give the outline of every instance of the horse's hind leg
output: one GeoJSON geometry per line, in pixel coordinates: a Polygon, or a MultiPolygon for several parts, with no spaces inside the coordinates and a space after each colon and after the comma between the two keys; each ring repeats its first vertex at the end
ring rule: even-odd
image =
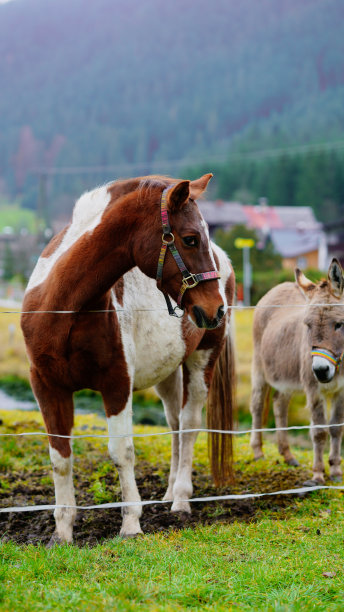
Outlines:
{"type": "MultiPolygon", "coordinates": [[[[207,397],[208,389],[205,379],[205,369],[208,363],[209,355],[209,351],[202,350],[198,350],[191,355],[183,366],[183,388],[184,394],[183,401],[183,405],[180,416],[180,429],[199,429],[202,424],[202,409],[205,403],[207,397]]],[[[172,512],[190,513],[191,509],[190,504],[187,500],[191,497],[193,489],[192,482],[192,465],[194,445],[197,437],[197,432],[190,432],[188,433],[180,433],[179,442],[179,458],[178,469],[173,489],[173,497],[172,512]]]]}
{"type": "MultiPolygon", "coordinates": [[[[284,428],[288,426],[288,408],[291,394],[287,393],[283,393],[276,391],[273,400],[273,408],[276,428],[284,428]]],[[[277,431],[277,438],[279,453],[283,456],[286,463],[292,466],[298,466],[299,463],[295,457],[291,453],[289,444],[287,431],[277,431]]]]}
{"type": "MultiPolygon", "coordinates": [[[[179,431],[179,418],[182,405],[182,373],[181,368],[179,368],[155,387],[163,403],[167,422],[172,431],[179,431]]],[[[173,501],[173,489],[177,474],[179,459],[179,434],[172,434],[171,447],[171,462],[168,486],[166,493],[163,499],[169,501],[173,501]]]]}
{"type": "MultiPolygon", "coordinates": [[[[330,476],[331,480],[339,482],[342,480],[341,457],[341,444],[343,432],[343,426],[335,426],[329,428],[330,438],[330,453],[329,457],[330,471],[330,476]]],[[[343,422],[344,414],[344,401],[343,394],[339,394],[332,403],[333,405],[330,420],[330,425],[338,424],[343,422]]]]}
{"type": "MultiPolygon", "coordinates": [[[[31,383],[45,422],[46,429],[49,434],[56,434],[70,437],[73,425],[73,400],[70,392],[60,388],[50,387],[43,383],[37,371],[33,370],[31,374],[31,383]]],[[[49,448],[53,471],[55,490],[56,505],[75,506],[75,500],[72,471],[73,465],[73,459],[70,439],[49,436],[49,448]]],[[[73,537],[73,526],[76,515],[76,509],[72,507],[56,508],[54,514],[56,526],[55,532],[51,539],[49,544],[71,542],[73,537]]]]}
{"type": "Polygon", "coordinates": [[[262,432],[253,431],[262,428],[263,422],[263,414],[266,400],[269,389],[269,386],[266,382],[262,372],[254,359],[252,367],[252,389],[251,394],[250,409],[252,417],[252,430],[250,442],[254,455],[254,459],[257,460],[264,457],[262,446],[262,432]]]}
{"type": "MultiPolygon", "coordinates": [[[[106,392],[102,392],[107,419],[109,436],[109,441],[108,445],[109,453],[118,470],[121,487],[123,502],[134,502],[135,505],[122,507],[122,514],[123,519],[120,534],[123,537],[132,537],[142,532],[139,521],[142,511],[141,499],[137,488],[134,471],[135,458],[135,454],[132,434],[133,430],[132,423],[132,394],[130,389],[124,388],[126,380],[123,383],[123,389],[121,393],[113,391],[106,392]],[[119,406],[124,403],[124,407],[119,413],[119,406]]],[[[116,385],[117,389],[121,388],[120,382],[117,375],[116,385]]]]}

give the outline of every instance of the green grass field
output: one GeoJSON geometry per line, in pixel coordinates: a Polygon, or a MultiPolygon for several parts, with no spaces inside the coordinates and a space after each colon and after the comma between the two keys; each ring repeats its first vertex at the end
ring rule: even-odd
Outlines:
{"type": "MultiPolygon", "coordinates": [[[[146,506],[142,519],[145,535],[134,540],[121,540],[118,536],[121,518],[118,510],[80,511],[75,529],[75,544],[47,549],[44,545],[54,528],[51,513],[0,514],[1,533],[0,602],[1,610],[179,610],[272,610],[276,611],[321,610],[342,610],[344,606],[344,530],[343,497],[341,491],[319,491],[304,496],[268,496],[254,501],[193,503],[193,518],[184,524],[170,516],[168,506],[146,506]]],[[[42,503],[53,503],[53,489],[46,438],[2,438],[0,456],[0,506],[42,503]]],[[[247,435],[237,437],[235,444],[235,484],[217,493],[238,493],[287,489],[301,484],[311,473],[312,453],[301,437],[293,439],[295,454],[302,465],[298,469],[285,466],[279,457],[272,437],[265,441],[266,459],[253,463],[247,435]]],[[[76,495],[78,505],[120,500],[118,479],[106,451],[106,440],[85,440],[74,442],[76,495]]],[[[161,499],[167,482],[170,441],[168,436],[136,439],[137,473],[140,491],[144,499],[161,499]]],[[[239,391],[239,401],[245,407],[249,397],[250,337],[251,312],[243,311],[236,314],[239,391]]],[[[196,442],[193,478],[196,496],[215,495],[216,491],[210,481],[205,435],[201,434],[196,442]]],[[[0,412],[3,432],[14,433],[43,430],[39,412],[0,412]]],[[[75,433],[105,433],[105,422],[99,415],[77,415],[75,433]]],[[[24,376],[26,364],[18,333],[14,362],[21,362],[24,376]]],[[[138,426],[134,431],[146,433],[163,429],[138,426]]]]}

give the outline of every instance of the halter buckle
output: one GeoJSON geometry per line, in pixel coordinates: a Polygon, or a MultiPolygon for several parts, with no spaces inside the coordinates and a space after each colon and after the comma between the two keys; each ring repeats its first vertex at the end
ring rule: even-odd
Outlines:
{"type": "Polygon", "coordinates": [[[182,284],[185,288],[186,289],[190,289],[196,286],[199,282],[191,272],[189,275],[190,276],[183,277],[182,280],[182,284]]]}
{"type": "Polygon", "coordinates": [[[173,244],[175,240],[174,236],[172,232],[168,232],[168,233],[162,235],[162,243],[168,245],[173,244]],[[173,238],[169,241],[165,239],[166,236],[170,236],[173,238]]]}

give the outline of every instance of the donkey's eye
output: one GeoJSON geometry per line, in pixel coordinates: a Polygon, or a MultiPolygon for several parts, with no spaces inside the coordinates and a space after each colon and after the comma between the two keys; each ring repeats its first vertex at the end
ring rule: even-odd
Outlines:
{"type": "Polygon", "coordinates": [[[195,236],[186,236],[182,238],[184,244],[189,247],[197,247],[198,245],[198,238],[195,236]]]}
{"type": "Polygon", "coordinates": [[[343,328],[344,324],[343,322],[338,322],[336,323],[335,324],[335,329],[336,331],[343,328]]]}

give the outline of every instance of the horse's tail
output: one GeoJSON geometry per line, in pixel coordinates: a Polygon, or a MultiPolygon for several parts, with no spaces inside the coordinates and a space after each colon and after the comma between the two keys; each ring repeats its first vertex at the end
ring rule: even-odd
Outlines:
{"type": "MultiPolygon", "coordinates": [[[[216,363],[206,405],[207,421],[207,428],[221,430],[233,430],[234,418],[236,376],[235,371],[234,348],[230,331],[216,363]]],[[[223,486],[233,481],[233,449],[232,434],[228,434],[208,433],[208,449],[212,475],[214,482],[217,487],[223,486]]]]}

